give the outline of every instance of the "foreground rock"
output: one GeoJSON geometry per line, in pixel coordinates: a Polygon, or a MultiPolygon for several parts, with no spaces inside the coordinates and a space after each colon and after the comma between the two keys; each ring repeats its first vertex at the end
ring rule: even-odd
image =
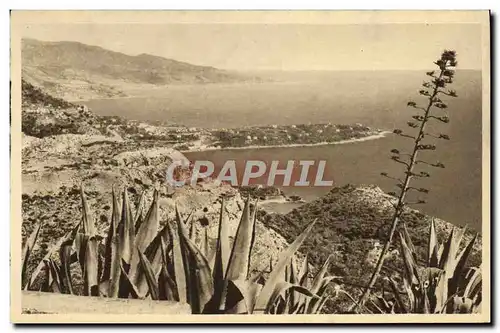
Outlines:
{"type": "MultiPolygon", "coordinates": [[[[23,313],[34,314],[111,314],[129,315],[144,314],[169,315],[192,314],[189,305],[177,302],[145,300],[123,299],[114,299],[102,297],[87,297],[64,294],[33,292],[22,291],[21,305],[23,313]]],[[[126,316],[123,321],[127,321],[126,316]]]]}

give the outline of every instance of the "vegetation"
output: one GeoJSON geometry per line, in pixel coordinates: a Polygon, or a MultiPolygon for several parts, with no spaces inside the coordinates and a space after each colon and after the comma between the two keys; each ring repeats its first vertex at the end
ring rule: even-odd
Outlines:
{"type": "Polygon", "coordinates": [[[213,140],[212,145],[224,148],[235,147],[258,146],[291,145],[289,144],[308,144],[331,143],[346,140],[361,138],[380,133],[378,130],[374,130],[360,124],[344,125],[320,124],[302,124],[300,125],[280,126],[276,125],[270,126],[258,126],[235,129],[217,130],[212,132],[213,140]]]}
{"type": "Polygon", "coordinates": [[[223,206],[221,207],[217,243],[215,249],[210,249],[206,227],[198,245],[195,240],[194,223],[189,224],[189,216],[185,221],[177,209],[175,225],[167,221],[161,231],[158,210],[158,191],[154,193],[153,201],[143,218],[144,194],[140,200],[134,215],[127,192],[123,192],[121,210],[119,200],[114,190],[110,224],[105,241],[100,239],[82,187],[81,200],[83,211],[82,221],[58,241],[29,276],[28,263],[42,226],[38,225],[26,241],[23,249],[22,282],[25,289],[33,289],[39,276],[43,275],[40,285],[40,291],[76,294],[73,262],[81,269],[84,296],[95,296],[127,298],[150,298],[154,300],[169,300],[189,303],[193,313],[319,313],[327,300],[325,291],[334,277],[326,276],[330,259],[326,261],[320,270],[311,279],[307,259],[302,260],[302,269],[297,269],[295,254],[312,229],[314,222],[308,226],[279,258],[278,262],[266,278],[263,273],[249,277],[249,265],[255,234],[256,208],[251,212],[250,199],[246,202],[238,228],[231,248],[223,206]]]}
{"type": "Polygon", "coordinates": [[[23,79],[22,80],[22,101],[23,105],[38,104],[44,106],[50,106],[55,108],[64,109],[73,107],[77,106],[68,102],[63,99],[57,98],[45,93],[41,90],[23,79]]]}
{"type": "Polygon", "coordinates": [[[424,314],[441,313],[475,313],[480,311],[481,302],[482,278],[481,269],[474,267],[466,268],[466,262],[472,250],[476,237],[472,238],[463,249],[459,252],[465,229],[453,229],[446,242],[439,244],[434,221],[431,221],[428,243],[428,250],[425,267],[421,267],[417,264],[418,260],[409,234],[406,229],[399,233],[399,239],[401,252],[404,262],[404,268],[403,283],[406,296],[401,295],[398,285],[394,279],[388,278],[392,293],[392,299],[388,300],[382,295],[372,302],[375,312],[386,313],[420,313],[424,314]]]}

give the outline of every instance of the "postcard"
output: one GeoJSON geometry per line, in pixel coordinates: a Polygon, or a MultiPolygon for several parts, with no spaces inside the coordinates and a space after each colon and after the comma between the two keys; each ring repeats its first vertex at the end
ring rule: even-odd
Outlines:
{"type": "Polygon", "coordinates": [[[11,322],[22,323],[489,323],[491,319],[490,214],[490,13],[486,11],[11,11],[11,322]]]}

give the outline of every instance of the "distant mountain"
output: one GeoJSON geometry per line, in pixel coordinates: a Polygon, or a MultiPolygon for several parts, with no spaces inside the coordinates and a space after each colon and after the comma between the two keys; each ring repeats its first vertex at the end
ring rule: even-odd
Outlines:
{"type": "Polygon", "coordinates": [[[53,95],[71,100],[104,97],[126,96],[149,87],[176,84],[230,83],[255,80],[255,77],[205,66],[200,66],[148,54],[142,54],[134,56],[112,51],[96,46],[87,45],[77,42],[47,42],[30,39],[24,39],[22,43],[22,71],[23,79],[35,85],[40,86],[53,95]]]}

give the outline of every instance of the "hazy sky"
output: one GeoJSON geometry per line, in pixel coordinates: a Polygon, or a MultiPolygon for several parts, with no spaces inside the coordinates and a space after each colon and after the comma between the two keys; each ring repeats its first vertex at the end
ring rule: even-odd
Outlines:
{"type": "Polygon", "coordinates": [[[75,41],[98,46],[132,55],[148,53],[200,65],[205,65],[228,69],[251,70],[275,69],[282,70],[331,70],[374,69],[378,70],[395,69],[422,69],[432,67],[432,63],[444,48],[453,49],[458,53],[459,69],[481,69],[481,32],[479,24],[377,24],[373,25],[359,24],[342,25],[306,24],[123,24],[97,24],[80,23],[76,24],[39,24],[26,26],[22,36],[49,41],[75,41]]]}

